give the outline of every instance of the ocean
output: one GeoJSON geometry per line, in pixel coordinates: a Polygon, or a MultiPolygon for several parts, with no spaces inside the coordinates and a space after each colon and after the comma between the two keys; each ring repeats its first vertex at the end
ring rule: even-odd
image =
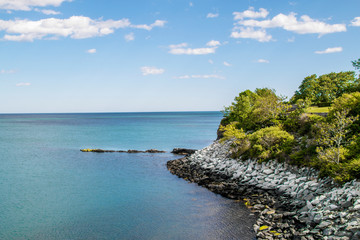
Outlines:
{"type": "Polygon", "coordinates": [[[169,173],[166,168],[166,162],[180,157],[169,153],[173,148],[178,147],[198,149],[205,147],[216,139],[216,130],[222,117],[221,112],[176,112],[172,113],[94,113],[72,114],[0,114],[0,239],[139,239],[253,239],[252,226],[249,220],[249,210],[240,203],[222,197],[194,184],[189,183],[169,173]],[[145,150],[154,148],[168,153],[135,153],[103,153],[81,152],[81,148],[100,148],[110,150],[145,150]]]}

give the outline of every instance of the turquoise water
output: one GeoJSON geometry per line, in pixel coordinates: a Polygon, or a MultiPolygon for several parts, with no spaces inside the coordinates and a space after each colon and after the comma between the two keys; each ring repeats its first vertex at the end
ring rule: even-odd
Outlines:
{"type": "Polygon", "coordinates": [[[0,115],[0,239],[253,239],[248,210],[240,204],[224,198],[170,174],[166,168],[166,161],[179,157],[169,153],[162,154],[92,153],[79,152],[80,148],[98,148],[120,150],[134,149],[143,150],[153,148],[169,151],[176,147],[194,148],[199,149],[211,143],[216,137],[216,130],[222,116],[219,112],[191,112],[187,113],[119,113],[85,114],[44,114],[0,115]]]}

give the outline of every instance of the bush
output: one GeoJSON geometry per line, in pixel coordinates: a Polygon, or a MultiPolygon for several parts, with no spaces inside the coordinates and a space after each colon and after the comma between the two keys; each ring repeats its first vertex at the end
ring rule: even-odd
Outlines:
{"type": "Polygon", "coordinates": [[[252,147],[248,150],[249,157],[257,159],[261,161],[273,159],[283,160],[288,158],[288,156],[291,152],[294,142],[294,137],[287,132],[282,130],[277,126],[269,127],[263,128],[255,132],[249,136],[249,140],[252,147]]]}

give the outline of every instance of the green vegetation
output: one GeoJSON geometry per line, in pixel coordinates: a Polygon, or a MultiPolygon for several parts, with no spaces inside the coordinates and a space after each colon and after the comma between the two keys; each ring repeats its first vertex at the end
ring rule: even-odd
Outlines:
{"type": "Polygon", "coordinates": [[[291,99],[291,103],[296,103],[300,99],[310,101],[311,105],[322,106],[330,106],[332,102],[343,94],[353,92],[359,90],[359,79],[356,79],[355,72],[344,72],[325,74],[318,77],[315,74],[307,77],[303,80],[299,88],[291,99]]]}
{"type": "Polygon", "coordinates": [[[305,112],[308,113],[328,113],[330,109],[329,107],[321,107],[311,106],[313,107],[309,107],[305,109],[305,112]]]}
{"type": "MultiPolygon", "coordinates": [[[[221,123],[220,129],[224,132],[222,140],[232,139],[233,143],[231,150],[231,157],[241,159],[256,159],[261,162],[271,160],[285,161],[295,165],[313,167],[320,171],[320,177],[332,177],[335,181],[342,183],[360,177],[360,90],[359,86],[360,79],[356,79],[354,72],[329,73],[318,77],[314,75],[305,78],[289,102],[285,102],[283,97],[277,96],[274,90],[266,88],[257,89],[253,92],[249,90],[240,93],[231,105],[224,110],[224,118],[221,123]]],[[[352,62],[355,68],[360,69],[360,60],[352,62]]]]}

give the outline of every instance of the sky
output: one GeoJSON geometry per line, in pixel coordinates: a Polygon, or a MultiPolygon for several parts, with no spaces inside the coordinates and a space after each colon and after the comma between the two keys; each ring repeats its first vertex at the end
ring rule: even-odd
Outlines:
{"type": "Polygon", "coordinates": [[[290,98],[305,77],[314,74],[320,75],[332,72],[354,71],[351,61],[360,58],[360,0],[354,0],[217,0],[134,0],[130,1],[108,0],[0,0],[0,113],[55,113],[78,112],[144,112],[179,111],[218,111],[231,104],[236,95],[247,89],[253,90],[264,87],[275,89],[277,94],[290,98]]]}

